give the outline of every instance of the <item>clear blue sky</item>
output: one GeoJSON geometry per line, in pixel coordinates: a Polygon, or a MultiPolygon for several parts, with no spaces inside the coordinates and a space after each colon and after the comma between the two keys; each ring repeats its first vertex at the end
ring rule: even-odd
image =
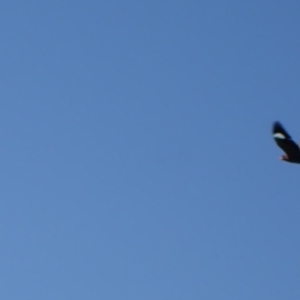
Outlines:
{"type": "Polygon", "coordinates": [[[282,152],[271,138],[271,123],[276,120],[282,121],[295,140],[300,140],[300,68],[299,1],[231,1],[101,0],[11,1],[0,3],[1,70],[0,91],[1,184],[0,193],[0,298],[7,300],[101,299],[106,300],[254,300],[295,300],[300,298],[300,166],[278,161],[282,152]]]}

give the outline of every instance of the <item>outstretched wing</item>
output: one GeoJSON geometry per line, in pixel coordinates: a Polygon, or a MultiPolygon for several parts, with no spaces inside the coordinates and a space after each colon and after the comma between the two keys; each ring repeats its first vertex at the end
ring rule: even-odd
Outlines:
{"type": "Polygon", "coordinates": [[[300,149],[297,144],[293,141],[291,137],[279,122],[275,122],[273,125],[273,136],[278,146],[286,153],[289,158],[294,157],[300,156],[300,149]]]}

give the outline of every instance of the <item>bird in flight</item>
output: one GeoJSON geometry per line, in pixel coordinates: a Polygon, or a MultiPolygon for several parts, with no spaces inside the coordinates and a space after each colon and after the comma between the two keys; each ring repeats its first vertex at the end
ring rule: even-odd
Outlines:
{"type": "Polygon", "coordinates": [[[273,127],[273,137],[278,146],[286,153],[280,157],[280,161],[281,160],[293,163],[299,163],[300,165],[300,149],[298,145],[293,141],[291,137],[284,128],[279,122],[274,122],[273,127]]]}

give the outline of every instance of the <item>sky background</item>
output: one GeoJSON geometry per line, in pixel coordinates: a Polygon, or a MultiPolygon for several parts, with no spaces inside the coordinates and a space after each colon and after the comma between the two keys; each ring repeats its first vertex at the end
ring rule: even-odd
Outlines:
{"type": "Polygon", "coordinates": [[[236,1],[96,0],[77,0],[29,1],[13,0],[0,2],[0,169],[0,298],[7,300],[103,299],[108,300],[184,300],[188,299],[219,300],[300,299],[300,166],[278,161],[282,152],[272,140],[271,127],[273,121],[280,120],[296,141],[300,140],[300,68],[299,1],[259,0],[236,1]]]}

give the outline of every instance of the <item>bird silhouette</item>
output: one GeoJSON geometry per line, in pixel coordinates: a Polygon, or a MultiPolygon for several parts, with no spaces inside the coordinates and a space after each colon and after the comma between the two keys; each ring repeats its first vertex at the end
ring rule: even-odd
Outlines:
{"type": "Polygon", "coordinates": [[[278,146],[286,153],[280,157],[280,161],[281,160],[293,163],[299,163],[300,165],[300,149],[298,145],[293,141],[291,137],[281,124],[281,123],[276,121],[273,125],[273,137],[278,146]]]}

